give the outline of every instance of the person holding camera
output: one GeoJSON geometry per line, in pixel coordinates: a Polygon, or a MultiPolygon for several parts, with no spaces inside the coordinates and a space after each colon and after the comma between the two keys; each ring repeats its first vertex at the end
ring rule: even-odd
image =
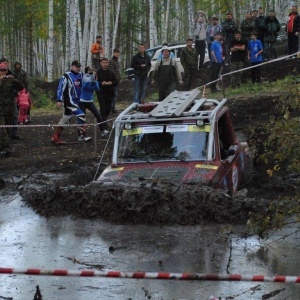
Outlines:
{"type": "Polygon", "coordinates": [[[195,48],[198,54],[199,59],[199,63],[198,68],[199,70],[203,68],[205,55],[206,43],[206,38],[207,20],[205,15],[202,11],[198,11],[198,12],[194,21],[194,30],[195,44],[195,48]]]}
{"type": "MultiPolygon", "coordinates": [[[[8,66],[4,63],[0,63],[0,96],[1,100],[0,121],[0,125],[12,125],[12,120],[14,116],[15,106],[14,92],[22,90],[24,87],[22,83],[15,79],[12,75],[8,75],[8,66]]],[[[7,130],[8,129],[4,127],[0,129],[0,156],[8,156],[10,153],[9,136],[7,130]]]]}

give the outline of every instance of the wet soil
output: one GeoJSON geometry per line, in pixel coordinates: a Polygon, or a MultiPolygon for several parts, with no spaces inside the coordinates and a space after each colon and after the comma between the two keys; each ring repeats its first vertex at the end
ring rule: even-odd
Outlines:
{"type": "MultiPolygon", "coordinates": [[[[117,185],[107,185],[93,181],[110,162],[113,144],[113,133],[109,140],[101,140],[98,130],[94,133],[94,126],[89,126],[87,132],[93,137],[93,141],[86,143],[76,141],[77,135],[76,128],[70,127],[64,130],[62,137],[67,143],[63,145],[54,145],[50,142],[54,124],[58,122],[61,116],[61,111],[56,111],[50,114],[32,113],[32,125],[50,124],[46,127],[29,127],[19,128],[20,141],[11,140],[12,152],[9,157],[0,157],[0,193],[5,194],[15,191],[19,191],[23,197],[24,201],[40,214],[46,216],[61,216],[70,215],[81,218],[101,218],[114,223],[151,224],[199,224],[205,222],[232,223],[245,223],[250,214],[259,212],[277,197],[278,192],[291,192],[295,187],[280,180],[275,180],[268,177],[264,165],[255,165],[252,182],[245,186],[237,196],[231,197],[205,186],[167,182],[141,182],[133,186],[117,185]]],[[[270,117],[280,113],[276,104],[285,95],[278,95],[271,92],[262,94],[258,97],[237,97],[228,99],[234,124],[237,129],[243,132],[251,143],[255,143],[260,137],[260,128],[268,121],[270,117]]],[[[289,74],[298,72],[295,67],[297,59],[277,63],[276,68],[271,65],[263,69],[263,77],[267,80],[272,81],[289,74]]],[[[117,108],[120,112],[132,101],[133,81],[124,80],[120,87],[120,96],[117,108]]],[[[200,82],[207,82],[208,74],[204,72],[200,77],[200,82]]],[[[87,123],[94,123],[92,115],[88,113],[87,118],[87,123]]],[[[109,124],[110,128],[117,114],[111,114],[109,124]]],[[[155,87],[150,87],[148,93],[153,94],[155,87]]],[[[222,99],[222,95],[217,95],[217,99],[222,99]]],[[[50,85],[50,90],[56,87],[50,85]]]]}

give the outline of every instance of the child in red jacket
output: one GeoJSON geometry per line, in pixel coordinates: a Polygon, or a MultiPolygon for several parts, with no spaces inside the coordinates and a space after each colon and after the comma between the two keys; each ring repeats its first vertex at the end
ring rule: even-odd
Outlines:
{"type": "Polygon", "coordinates": [[[24,88],[24,89],[19,92],[17,98],[17,104],[19,108],[19,113],[18,122],[20,125],[28,123],[28,117],[27,117],[29,109],[31,108],[32,102],[29,92],[24,88]]]}

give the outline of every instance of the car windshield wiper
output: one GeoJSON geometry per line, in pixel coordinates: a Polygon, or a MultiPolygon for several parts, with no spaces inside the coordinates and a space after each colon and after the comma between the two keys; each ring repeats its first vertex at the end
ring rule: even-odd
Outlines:
{"type": "Polygon", "coordinates": [[[186,162],[186,159],[183,157],[179,156],[175,156],[167,154],[150,154],[150,157],[159,158],[169,158],[178,160],[186,162]]]}
{"type": "Polygon", "coordinates": [[[124,159],[128,158],[140,160],[147,162],[151,164],[151,162],[148,157],[149,156],[141,155],[125,155],[121,156],[118,156],[118,158],[124,159]]]}

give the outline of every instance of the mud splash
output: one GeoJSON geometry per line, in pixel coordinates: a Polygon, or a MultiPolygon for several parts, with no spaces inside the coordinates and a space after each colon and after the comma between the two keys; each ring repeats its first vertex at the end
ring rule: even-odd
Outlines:
{"type": "Polygon", "coordinates": [[[40,187],[34,186],[23,188],[21,195],[26,202],[38,213],[45,216],[61,216],[70,215],[82,218],[101,218],[113,223],[124,224],[148,224],[157,225],[184,224],[188,225],[199,224],[207,221],[212,222],[241,224],[246,222],[250,213],[255,213],[263,210],[267,205],[268,200],[259,201],[246,197],[241,193],[235,197],[231,197],[224,193],[215,190],[209,187],[196,184],[173,183],[165,182],[143,182],[133,185],[119,185],[97,182],[93,182],[84,186],[73,186],[63,187],[56,185],[50,188],[46,186],[40,187]]]}

